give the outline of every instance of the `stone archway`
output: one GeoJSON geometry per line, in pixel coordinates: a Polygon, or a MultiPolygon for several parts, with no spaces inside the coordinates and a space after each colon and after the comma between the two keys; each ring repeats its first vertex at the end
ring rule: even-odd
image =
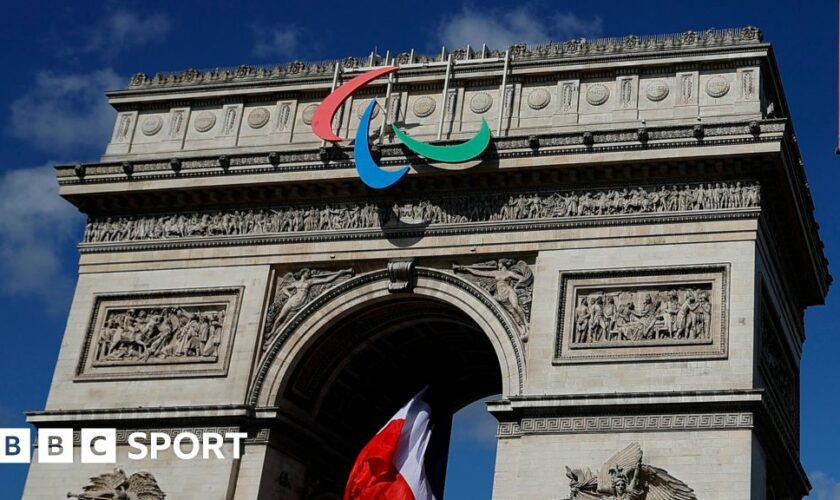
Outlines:
{"type": "Polygon", "coordinates": [[[506,397],[521,394],[524,382],[522,347],[510,317],[487,293],[454,275],[430,268],[418,268],[414,273],[411,293],[389,291],[390,280],[387,271],[375,271],[357,276],[325,292],[296,314],[263,356],[250,396],[252,404],[257,408],[276,408],[277,416],[270,455],[261,480],[270,482],[273,471],[281,467],[298,471],[306,485],[300,498],[314,498],[323,494],[339,494],[357,451],[412,394],[427,384],[432,384],[430,395],[436,428],[433,449],[438,470],[428,471],[442,490],[452,413],[481,397],[502,393],[506,397]],[[309,450],[319,450],[316,457],[309,450]]]}

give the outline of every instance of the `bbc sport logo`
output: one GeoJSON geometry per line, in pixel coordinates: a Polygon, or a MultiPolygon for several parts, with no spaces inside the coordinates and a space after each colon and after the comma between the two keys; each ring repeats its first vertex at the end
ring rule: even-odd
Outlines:
{"type": "MultiPolygon", "coordinates": [[[[146,432],[138,431],[127,435],[128,460],[156,460],[164,453],[170,450],[179,460],[205,460],[230,458],[239,459],[246,433],[232,432],[223,433],[203,432],[200,436],[191,432],[180,432],[173,437],[164,432],[146,432]],[[225,442],[230,443],[229,454],[225,452],[225,442]]],[[[115,464],[117,460],[117,430],[113,428],[84,428],[80,430],[79,455],[79,463],[115,464]]],[[[49,464],[63,464],[74,463],[74,430],[66,428],[42,428],[37,430],[37,462],[49,464]]],[[[29,463],[33,455],[30,429],[25,428],[1,428],[0,433],[0,464],[29,463]]]]}

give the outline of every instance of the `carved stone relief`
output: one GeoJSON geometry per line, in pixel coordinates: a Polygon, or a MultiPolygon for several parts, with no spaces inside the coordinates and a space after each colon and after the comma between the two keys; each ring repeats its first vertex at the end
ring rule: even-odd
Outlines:
{"type": "MultiPolygon", "coordinates": [[[[368,106],[370,101],[358,101],[358,106],[356,109],[356,114],[357,118],[361,119],[365,112],[368,106]]],[[[379,112],[380,105],[378,103],[373,109],[371,114],[371,118],[375,118],[378,116],[379,112]]]]}
{"type": "Polygon", "coordinates": [[[225,111],[224,116],[224,120],[222,130],[222,134],[230,134],[233,130],[235,126],[236,122],[237,114],[237,108],[233,107],[228,107],[225,111]]]}
{"type": "Polygon", "coordinates": [[[317,105],[315,104],[311,104],[306,106],[303,110],[301,115],[301,119],[305,125],[311,125],[317,105]]]}
{"type": "Polygon", "coordinates": [[[213,128],[216,122],[216,117],[214,113],[207,111],[203,111],[197,115],[195,120],[194,125],[195,130],[201,133],[207,132],[213,128]]]}
{"type": "Polygon", "coordinates": [[[162,129],[163,125],[163,120],[158,116],[153,116],[146,118],[141,126],[141,129],[144,135],[148,136],[152,136],[158,133],[162,129]]]}
{"type": "Polygon", "coordinates": [[[449,122],[453,120],[455,116],[456,112],[457,98],[459,92],[457,88],[450,88],[447,93],[445,103],[445,120],[449,122]]]}
{"type": "Polygon", "coordinates": [[[608,101],[610,94],[609,88],[605,85],[601,84],[595,84],[588,87],[586,95],[586,99],[589,104],[593,106],[600,106],[608,101]]]}
{"type": "MultiPolygon", "coordinates": [[[[182,110],[177,110],[172,113],[170,117],[169,136],[171,138],[175,138],[180,136],[185,116],[186,111],[182,110]]],[[[213,121],[215,124],[215,117],[213,117],[213,121]]],[[[210,127],[212,128],[212,124],[210,127]]]]}
{"type": "Polygon", "coordinates": [[[278,108],[276,126],[276,130],[281,132],[287,130],[291,113],[291,103],[286,102],[278,104],[278,108]]]}
{"type": "Polygon", "coordinates": [[[275,287],[274,297],[266,315],[263,343],[263,349],[267,349],[288,321],[309,302],[322,293],[335,286],[353,277],[354,273],[353,269],[349,268],[332,271],[326,270],[304,268],[294,272],[288,272],[278,277],[275,287]]]}
{"type": "Polygon", "coordinates": [[[529,332],[529,325],[533,288],[533,273],[525,261],[508,258],[501,258],[482,263],[470,265],[452,265],[453,271],[477,285],[493,296],[493,299],[509,312],[519,330],[521,341],[527,341],[529,332]]]}
{"type": "Polygon", "coordinates": [[[527,103],[530,108],[536,110],[540,110],[546,107],[550,103],[551,97],[550,93],[545,89],[539,88],[532,91],[529,95],[527,99],[527,103]]]}
{"type": "Polygon", "coordinates": [[[267,124],[270,118],[270,113],[265,107],[259,107],[252,110],[249,114],[247,121],[248,125],[253,129],[257,129],[261,128],[267,124]]]}
{"type": "Polygon", "coordinates": [[[726,351],[724,339],[728,324],[726,308],[727,268],[722,265],[696,268],[677,268],[588,271],[562,273],[558,314],[558,335],[555,362],[596,362],[619,358],[639,359],[690,356],[720,356],[726,351]]]}
{"type": "Polygon", "coordinates": [[[695,78],[693,74],[682,74],[679,79],[680,93],[680,102],[683,104],[689,104],[693,102],[695,98],[694,93],[694,78],[695,78]]]}
{"type": "Polygon", "coordinates": [[[240,289],[209,289],[150,293],[146,294],[105,295],[97,297],[78,372],[80,378],[117,376],[134,378],[154,375],[162,372],[167,374],[179,372],[199,374],[209,371],[216,373],[225,368],[237,318],[240,289]]]}
{"type": "Polygon", "coordinates": [[[128,138],[129,134],[131,130],[131,124],[132,118],[131,114],[127,113],[119,116],[116,130],[115,130],[113,142],[125,142],[128,138]]]}
{"type": "Polygon", "coordinates": [[[154,476],[150,473],[141,471],[127,476],[124,470],[120,467],[115,467],[113,472],[103,474],[90,478],[90,484],[82,488],[82,493],[67,493],[67,498],[75,498],[79,500],[124,499],[157,500],[164,500],[167,496],[160,488],[154,476]]]}
{"type": "Polygon", "coordinates": [[[226,309],[225,304],[212,304],[207,306],[183,306],[111,309],[107,311],[103,327],[97,335],[96,348],[93,354],[94,366],[105,365],[167,363],[183,360],[193,362],[216,362],[221,341],[226,309]]]}
{"type": "Polygon", "coordinates": [[[706,92],[710,97],[717,98],[725,96],[729,91],[730,87],[730,83],[725,77],[718,75],[712,77],[707,81],[705,86],[706,92]]]}
{"type": "Polygon", "coordinates": [[[699,185],[644,187],[630,189],[577,192],[543,191],[514,194],[488,193],[480,197],[450,196],[403,200],[399,203],[377,202],[347,202],[343,203],[279,206],[267,209],[212,211],[154,215],[91,218],[85,232],[83,243],[104,243],[208,237],[238,236],[363,229],[378,229],[396,224],[400,221],[435,225],[551,219],[560,220],[583,217],[727,210],[760,207],[759,184],[735,182],[699,185]]]}
{"type": "Polygon", "coordinates": [[[572,469],[566,465],[566,474],[570,482],[570,495],[567,500],[698,500],[693,489],[663,469],[643,463],[643,454],[639,444],[634,442],[608,459],[600,468],[596,474],[589,469],[572,469]]]}
{"type": "Polygon", "coordinates": [[[433,113],[436,107],[436,104],[434,99],[428,96],[424,96],[416,99],[412,108],[413,112],[416,116],[421,118],[429,116],[433,113]]]}
{"type": "Polygon", "coordinates": [[[576,104],[574,99],[575,93],[575,84],[571,82],[564,82],[561,86],[560,94],[561,102],[561,108],[563,112],[568,112],[572,111],[576,108],[576,104]]]}
{"type": "Polygon", "coordinates": [[[744,100],[754,100],[756,92],[755,77],[755,70],[745,70],[741,72],[741,98],[744,100]]]}
{"type": "Polygon", "coordinates": [[[631,78],[619,78],[619,106],[623,108],[631,107],[633,103],[633,86],[634,80],[631,78]]]}
{"type": "Polygon", "coordinates": [[[489,93],[483,92],[479,92],[472,97],[470,101],[470,110],[477,114],[482,114],[486,112],[491,108],[493,100],[489,93]]]}
{"type": "Polygon", "coordinates": [[[392,123],[400,119],[400,112],[401,94],[395,93],[391,95],[388,101],[388,123],[392,123]]]}
{"type": "Polygon", "coordinates": [[[710,341],[712,306],[709,300],[711,284],[699,287],[671,288],[666,286],[654,288],[588,289],[578,289],[575,301],[577,305],[574,312],[574,330],[571,342],[573,347],[579,344],[604,344],[611,343],[622,345],[668,342],[710,341]]]}
{"type": "Polygon", "coordinates": [[[664,100],[669,94],[670,90],[668,84],[663,80],[653,80],[647,84],[646,95],[647,99],[653,102],[658,102],[664,100]]]}

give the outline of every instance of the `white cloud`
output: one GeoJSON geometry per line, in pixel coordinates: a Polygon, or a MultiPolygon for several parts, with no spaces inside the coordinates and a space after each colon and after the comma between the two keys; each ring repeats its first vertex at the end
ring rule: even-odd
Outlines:
{"type": "Polygon", "coordinates": [[[482,7],[467,4],[462,7],[461,12],[448,17],[442,21],[437,30],[438,39],[449,49],[464,47],[468,44],[474,48],[479,48],[484,44],[496,49],[505,48],[515,43],[544,43],[551,40],[564,40],[577,37],[590,37],[600,35],[604,27],[601,18],[584,19],[571,12],[562,12],[558,11],[546,13],[544,9],[532,4],[524,4],[508,10],[495,9],[489,10],[482,7]]]}
{"type": "Polygon", "coordinates": [[[808,500],[840,500],[840,481],[838,481],[824,473],[818,471],[811,474],[811,480],[813,489],[808,497],[805,498],[808,500]]]}
{"type": "Polygon", "coordinates": [[[296,56],[300,45],[300,39],[301,31],[298,27],[292,26],[283,26],[268,28],[254,25],[253,30],[256,41],[253,50],[253,54],[258,57],[265,58],[290,58],[296,56]]]}
{"type": "Polygon", "coordinates": [[[166,15],[159,13],[153,13],[147,16],[143,16],[126,10],[118,10],[111,13],[97,26],[91,30],[86,44],[81,48],[82,52],[93,53],[98,53],[105,57],[113,57],[123,51],[132,47],[162,42],[169,33],[172,23],[166,15]]]}
{"type": "Polygon", "coordinates": [[[3,277],[0,281],[0,294],[34,296],[46,301],[49,308],[61,309],[73,288],[72,276],[62,261],[62,253],[76,240],[80,225],[84,219],[70,204],[58,196],[55,174],[50,165],[6,171],[0,178],[0,271],[3,277]]]}
{"type": "Polygon", "coordinates": [[[116,114],[104,95],[104,91],[123,87],[127,80],[119,76],[111,69],[104,69],[84,74],[60,74],[48,71],[38,72],[35,82],[24,95],[12,102],[10,117],[10,131],[13,136],[24,140],[45,151],[62,153],[81,147],[96,147],[103,149],[109,138],[116,114]]]}
{"type": "Polygon", "coordinates": [[[485,402],[491,399],[498,399],[498,396],[478,400],[477,401],[463,408],[455,414],[453,421],[453,430],[452,435],[457,439],[489,447],[495,446],[497,427],[497,421],[487,410],[485,402]]]}

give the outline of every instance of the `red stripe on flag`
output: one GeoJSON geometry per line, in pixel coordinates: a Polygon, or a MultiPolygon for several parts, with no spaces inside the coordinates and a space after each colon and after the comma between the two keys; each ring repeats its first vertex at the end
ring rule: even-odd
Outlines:
{"type": "Polygon", "coordinates": [[[344,500],[416,500],[411,489],[394,465],[394,459],[405,420],[399,419],[391,421],[377,434],[370,440],[360,453],[353,467],[344,495],[344,500]]]}

